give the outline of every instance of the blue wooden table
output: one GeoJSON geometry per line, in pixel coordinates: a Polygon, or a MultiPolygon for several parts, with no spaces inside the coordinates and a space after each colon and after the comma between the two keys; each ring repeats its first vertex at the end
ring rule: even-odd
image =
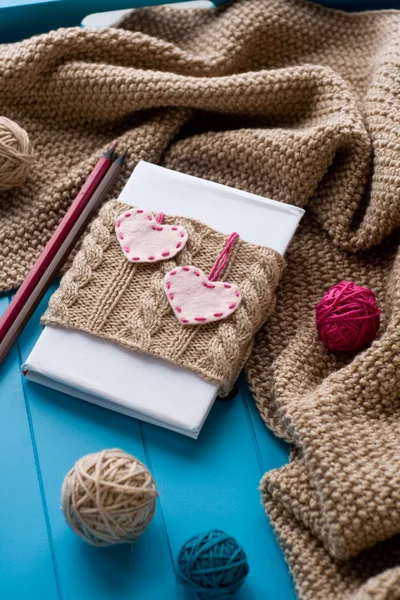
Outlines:
{"type": "MultiPolygon", "coordinates": [[[[80,401],[24,380],[19,369],[40,334],[39,319],[47,303],[48,295],[28,325],[0,371],[0,599],[8,600],[193,600],[193,595],[179,585],[175,577],[174,562],[181,545],[192,535],[210,528],[220,528],[235,536],[244,547],[250,563],[250,574],[235,600],[295,600],[293,586],[282,554],[260,503],[259,480],[266,470],[282,465],[287,461],[288,449],[268,431],[260,419],[245,383],[241,382],[239,395],[231,402],[216,402],[198,440],[193,440],[80,401]],[[85,544],[68,529],[60,510],[60,490],[64,476],[78,458],[87,453],[118,446],[146,463],[154,475],[160,495],[155,519],[136,545],[99,549],[85,544]]],[[[88,3],[78,0],[0,0],[0,43],[65,24],[67,12],[75,25],[83,8],[88,12],[88,3]],[[71,10],[60,13],[61,2],[71,10]]],[[[326,0],[326,4],[343,8],[376,8],[377,0],[326,0]]],[[[142,4],[143,0],[92,0],[97,10],[142,4]]],[[[380,1],[378,8],[399,6],[399,0],[380,1]]],[[[11,297],[3,294],[0,298],[0,315],[11,297]]]]}
{"type": "MultiPolygon", "coordinates": [[[[193,600],[193,595],[182,588],[175,578],[174,562],[180,546],[192,535],[210,528],[221,528],[235,536],[244,547],[249,559],[250,573],[245,585],[235,598],[239,600],[295,600],[292,582],[279,547],[260,503],[259,480],[266,470],[287,462],[287,448],[270,433],[260,419],[245,383],[241,382],[239,395],[231,402],[216,401],[198,441],[92,405],[27,381],[20,375],[20,364],[27,356],[41,332],[39,319],[47,303],[48,295],[28,325],[0,371],[0,599],[9,600],[193,600]],[[146,463],[154,475],[160,496],[154,521],[135,546],[124,545],[105,549],[94,548],[84,543],[70,531],[60,510],[60,491],[63,477],[77,459],[86,453],[119,446],[146,463]]],[[[0,297],[0,313],[5,309],[10,297],[6,295],[0,297]]]]}

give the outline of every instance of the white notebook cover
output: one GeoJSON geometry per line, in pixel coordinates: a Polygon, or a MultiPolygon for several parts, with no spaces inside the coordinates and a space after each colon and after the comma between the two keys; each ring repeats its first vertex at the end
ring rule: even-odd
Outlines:
{"type": "MultiPolygon", "coordinates": [[[[47,326],[21,369],[28,379],[76,397],[145,421],[197,438],[217,394],[217,386],[204,380],[189,370],[175,366],[162,359],[126,350],[114,343],[77,331],[47,326]],[[157,381],[156,392],[148,385],[148,381],[157,381]]],[[[248,242],[268,246],[284,254],[304,212],[298,208],[164,168],[142,161],[136,167],[120,195],[120,201],[154,211],[185,216],[199,220],[226,234],[236,231],[248,242]]]]}

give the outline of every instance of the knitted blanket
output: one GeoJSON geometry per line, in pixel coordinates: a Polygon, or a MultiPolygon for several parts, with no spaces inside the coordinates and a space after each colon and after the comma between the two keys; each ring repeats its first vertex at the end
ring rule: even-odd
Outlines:
{"type": "Polygon", "coordinates": [[[335,12],[298,0],[239,0],[219,10],[144,9],[132,12],[117,29],[65,29],[11,45],[0,45],[0,112],[27,128],[37,154],[36,168],[23,188],[0,196],[0,288],[6,290],[20,283],[99,156],[115,137],[128,153],[126,177],[140,158],[168,167],[307,208],[307,213],[287,255],[287,267],[278,294],[277,309],[260,332],[248,366],[248,378],[260,411],[270,429],[293,444],[290,465],[266,474],[262,482],[263,499],[293,574],[299,597],[305,600],[386,600],[400,598],[400,257],[397,253],[400,219],[400,37],[400,14],[393,12],[350,14],[335,12]],[[331,354],[319,342],[314,325],[314,305],[328,288],[344,278],[374,289],[384,318],[377,341],[356,356],[331,354]]]}

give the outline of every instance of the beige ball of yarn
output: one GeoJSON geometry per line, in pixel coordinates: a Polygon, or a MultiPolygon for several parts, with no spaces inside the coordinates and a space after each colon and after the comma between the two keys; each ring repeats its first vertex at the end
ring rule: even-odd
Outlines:
{"type": "Polygon", "coordinates": [[[6,117],[0,116],[0,191],[7,190],[22,185],[25,181],[29,173],[30,167],[34,159],[33,150],[27,132],[16,123],[6,117]]]}
{"type": "Polygon", "coordinates": [[[145,465],[133,456],[119,449],[110,449],[84,456],[76,462],[74,466],[65,477],[62,489],[62,507],[66,520],[75,533],[89,543],[96,546],[108,546],[121,543],[132,543],[144,532],[155,514],[157,492],[153,477],[145,465]]]}

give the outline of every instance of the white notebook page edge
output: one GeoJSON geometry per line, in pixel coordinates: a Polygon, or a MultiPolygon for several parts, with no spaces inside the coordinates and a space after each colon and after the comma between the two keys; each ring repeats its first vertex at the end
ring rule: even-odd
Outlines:
{"type": "Polygon", "coordinates": [[[134,353],[108,340],[104,340],[79,331],[47,326],[42,333],[31,354],[22,368],[26,377],[49,387],[55,382],[77,392],[99,398],[114,406],[121,412],[135,413],[138,418],[158,423],[162,422],[171,429],[193,433],[198,433],[207,416],[217,394],[218,386],[201,378],[191,371],[150,355],[134,353]],[[152,393],[153,385],[156,393],[152,393]],[[148,402],[150,394],[152,402],[148,402]]]}
{"type": "Polygon", "coordinates": [[[197,439],[201,429],[195,431],[185,430],[179,428],[165,422],[161,422],[157,420],[130,409],[124,407],[119,404],[106,400],[99,396],[78,390],[76,387],[67,385],[57,381],[53,378],[48,378],[36,372],[32,372],[28,379],[33,382],[49,388],[61,393],[65,394],[90,403],[105,409],[120,413],[131,418],[135,418],[153,425],[159,426],[184,435],[193,439],[197,439]]]}

